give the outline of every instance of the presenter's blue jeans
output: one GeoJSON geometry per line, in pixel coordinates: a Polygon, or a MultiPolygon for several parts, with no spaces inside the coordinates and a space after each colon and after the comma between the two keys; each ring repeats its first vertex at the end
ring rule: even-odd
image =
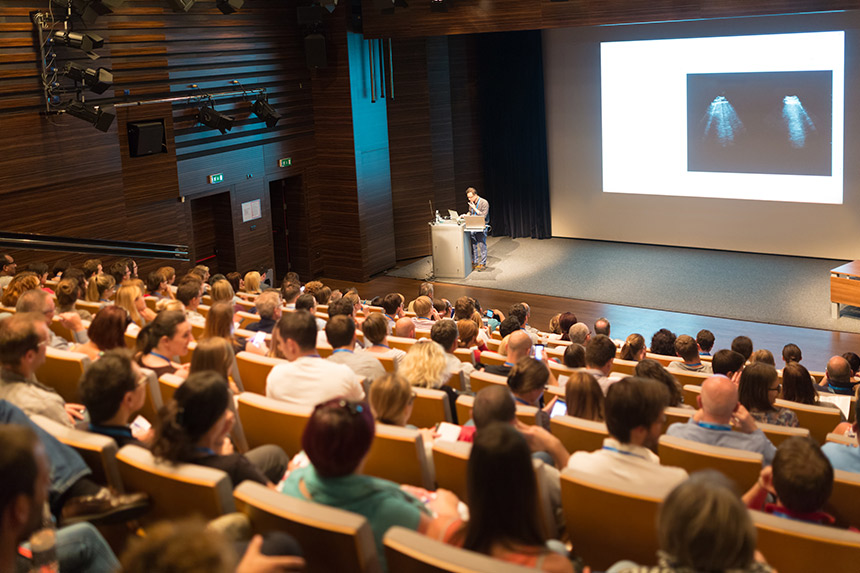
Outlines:
{"type": "Polygon", "coordinates": [[[487,259],[487,242],[486,244],[487,237],[485,232],[473,232],[471,235],[472,257],[473,264],[486,265],[487,259]]]}

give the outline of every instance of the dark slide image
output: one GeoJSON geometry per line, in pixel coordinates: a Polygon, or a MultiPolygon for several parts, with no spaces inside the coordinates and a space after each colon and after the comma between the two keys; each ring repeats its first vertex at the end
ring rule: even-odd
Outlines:
{"type": "Polygon", "coordinates": [[[793,72],[772,72],[687,74],[687,147],[688,171],[830,176],[832,163],[832,71],[797,71],[793,72]]]}

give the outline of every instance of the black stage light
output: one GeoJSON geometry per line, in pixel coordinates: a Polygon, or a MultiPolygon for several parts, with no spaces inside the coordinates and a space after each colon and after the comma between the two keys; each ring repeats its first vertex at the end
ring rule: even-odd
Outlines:
{"type": "Polygon", "coordinates": [[[261,95],[252,105],[252,110],[255,115],[266,122],[267,126],[270,128],[274,128],[277,124],[281,117],[271,105],[261,95]]]}
{"type": "Polygon", "coordinates": [[[107,132],[115,118],[115,114],[101,107],[91,106],[79,101],[71,101],[65,108],[65,112],[72,116],[86,121],[92,124],[98,129],[103,132],[107,132]]]}
{"type": "Polygon", "coordinates": [[[63,70],[63,75],[81,83],[90,89],[94,93],[101,94],[111,87],[113,81],[113,77],[110,71],[103,68],[85,68],[73,62],[68,62],[63,70]]]}
{"type": "Polygon", "coordinates": [[[226,115],[222,114],[210,106],[205,105],[200,108],[196,117],[197,122],[211,128],[219,130],[223,134],[232,129],[234,118],[226,115]]]}
{"type": "MultiPolygon", "coordinates": [[[[88,25],[92,25],[99,16],[111,13],[115,10],[122,6],[125,0],[71,0],[72,11],[80,16],[82,21],[88,25]]],[[[55,3],[63,5],[68,3],[55,0],[55,3]]]]}
{"type": "Polygon", "coordinates": [[[431,0],[431,11],[436,12],[448,12],[448,0],[431,0]]]}
{"type": "Polygon", "coordinates": [[[329,13],[333,13],[337,5],[338,0],[319,0],[320,6],[326,9],[329,13]]]}
{"type": "Polygon", "coordinates": [[[244,3],[244,0],[216,0],[216,7],[224,14],[231,14],[241,9],[244,3]]]}
{"type": "Polygon", "coordinates": [[[94,49],[103,47],[105,41],[102,37],[92,33],[82,33],[70,31],[60,31],[54,32],[53,36],[54,40],[70,47],[82,50],[86,52],[90,52],[94,49]]]}
{"type": "Polygon", "coordinates": [[[174,12],[188,12],[193,5],[195,4],[196,0],[168,0],[168,4],[170,5],[174,12]]]}

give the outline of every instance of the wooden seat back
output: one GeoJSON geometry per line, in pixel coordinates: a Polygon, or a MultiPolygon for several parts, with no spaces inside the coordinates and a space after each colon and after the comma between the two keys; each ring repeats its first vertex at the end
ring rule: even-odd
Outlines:
{"type": "Polygon", "coordinates": [[[266,381],[269,373],[273,367],[286,362],[282,359],[262,356],[245,351],[241,351],[236,356],[236,361],[244,389],[249,392],[253,392],[265,396],[266,392],[266,381]]]}
{"type": "Polygon", "coordinates": [[[237,404],[238,415],[249,447],[253,448],[267,444],[274,444],[279,446],[291,457],[302,450],[301,440],[303,431],[313,411],[313,407],[289,404],[250,392],[244,392],[238,395],[237,404]]]}
{"type": "Polygon", "coordinates": [[[492,384],[507,386],[507,378],[504,376],[488,373],[481,370],[475,370],[470,375],[470,386],[473,392],[477,394],[482,389],[492,384]]]}
{"type": "Polygon", "coordinates": [[[467,474],[466,470],[471,449],[471,443],[465,442],[452,442],[440,440],[436,440],[433,445],[433,461],[437,486],[452,491],[463,501],[467,501],[467,474]]]}
{"type": "Polygon", "coordinates": [[[682,467],[690,473],[705,469],[713,469],[721,472],[735,483],[739,491],[745,491],[757,482],[762,466],[762,454],[738,449],[714,446],[672,436],[664,435],[659,438],[658,454],[662,465],[682,467]]]}
{"type": "Polygon", "coordinates": [[[78,384],[85,370],[91,362],[88,356],[84,354],[53,348],[49,346],[46,350],[46,360],[36,371],[36,378],[43,384],[53,389],[62,396],[66,402],[76,403],[80,401],[78,394],[78,384]]]}
{"type": "Polygon", "coordinates": [[[841,416],[839,410],[835,408],[802,404],[797,402],[777,399],[775,406],[780,407],[787,408],[793,411],[797,416],[800,427],[809,429],[811,436],[821,444],[825,443],[827,434],[831,432],[841,421],[841,416]]]}
{"type": "Polygon", "coordinates": [[[412,413],[408,421],[408,423],[419,428],[433,428],[437,423],[444,422],[451,422],[452,418],[448,396],[444,391],[440,390],[413,387],[412,390],[416,396],[413,403],[412,413]]]}
{"type": "Polygon", "coordinates": [[[604,439],[610,436],[605,423],[588,420],[571,416],[564,415],[551,418],[550,423],[550,429],[553,435],[557,437],[571,454],[577,451],[594,451],[602,448],[604,439]]]}
{"type": "Polygon", "coordinates": [[[376,434],[365,462],[363,473],[390,480],[400,484],[408,484],[433,490],[435,480],[430,470],[421,434],[416,430],[382,424],[376,424],[376,434]]]}

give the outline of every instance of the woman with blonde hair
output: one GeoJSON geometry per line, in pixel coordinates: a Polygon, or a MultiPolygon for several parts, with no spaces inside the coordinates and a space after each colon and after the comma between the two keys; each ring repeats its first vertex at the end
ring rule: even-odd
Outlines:
{"type": "Polygon", "coordinates": [[[221,336],[211,336],[199,340],[192,356],[189,373],[193,373],[206,370],[213,370],[217,372],[227,380],[234,395],[243,391],[235,358],[234,347],[229,339],[221,336]]]}
{"type": "Polygon", "coordinates": [[[408,381],[400,375],[389,373],[375,380],[370,388],[369,400],[372,411],[377,422],[390,425],[405,427],[412,412],[412,408],[416,395],[408,381]]]}
{"type": "Polygon", "coordinates": [[[453,423],[458,423],[455,405],[457,397],[457,392],[446,384],[452,373],[448,370],[446,354],[441,345],[429,339],[420,339],[409,349],[397,372],[406,379],[412,386],[442,390],[447,393],[453,423]]]}
{"type": "Polygon", "coordinates": [[[645,358],[647,351],[645,339],[641,334],[635,333],[629,335],[621,349],[619,357],[621,359],[631,361],[639,361],[645,358]]]}
{"type": "Polygon", "coordinates": [[[259,272],[255,271],[249,271],[244,277],[244,292],[248,294],[260,294],[261,292],[260,283],[261,285],[261,276],[259,272]]]}
{"type": "Polygon", "coordinates": [[[25,292],[35,289],[39,287],[39,279],[36,274],[25,271],[16,275],[3,290],[2,298],[0,298],[0,304],[9,308],[15,308],[19,297],[25,292]]]}
{"type": "Polygon", "coordinates": [[[155,313],[146,306],[141,289],[130,281],[126,281],[117,291],[115,299],[115,305],[126,310],[130,318],[138,327],[142,327],[155,318],[155,313]]]}
{"type": "Polygon", "coordinates": [[[90,302],[100,302],[105,304],[109,303],[111,298],[115,292],[116,281],[112,275],[105,273],[100,273],[89,280],[87,288],[87,296],[86,300],[90,302]]]}
{"type": "Polygon", "coordinates": [[[168,287],[165,292],[171,298],[175,298],[174,291],[171,285],[174,285],[176,277],[176,271],[174,267],[169,266],[159,267],[156,272],[161,273],[165,278],[167,282],[168,287]]]}
{"type": "Polygon", "coordinates": [[[595,377],[588,373],[581,371],[576,371],[571,373],[565,385],[565,396],[568,415],[579,418],[595,421],[604,421],[604,395],[595,377]]]}

